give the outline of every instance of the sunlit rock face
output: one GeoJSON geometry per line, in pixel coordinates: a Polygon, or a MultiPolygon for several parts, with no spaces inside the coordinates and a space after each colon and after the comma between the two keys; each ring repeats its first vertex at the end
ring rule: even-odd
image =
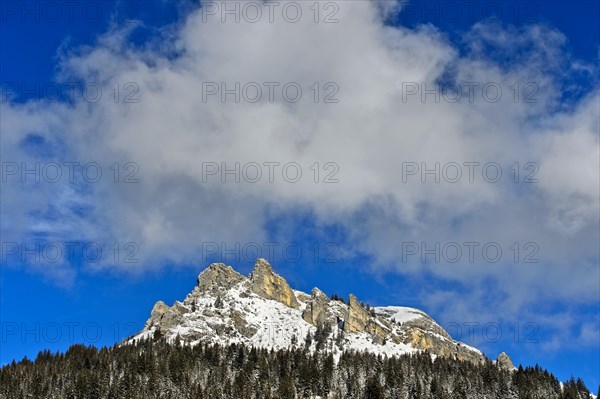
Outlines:
{"type": "MultiPolygon", "coordinates": [[[[362,304],[355,295],[350,294],[348,300],[331,299],[318,288],[314,288],[310,295],[292,289],[285,279],[276,273],[271,265],[264,259],[257,259],[252,272],[247,278],[223,263],[213,263],[199,274],[196,285],[183,301],[176,301],[171,307],[159,300],[154,306],[143,330],[126,342],[152,337],[157,333],[169,339],[193,345],[200,342],[224,344],[241,343],[258,347],[277,349],[306,345],[312,350],[316,350],[314,339],[307,341],[307,336],[317,337],[316,331],[326,329],[325,344],[321,343],[320,350],[330,351],[337,355],[346,350],[360,350],[385,355],[396,355],[426,351],[435,356],[446,356],[479,363],[486,360],[481,352],[463,343],[453,340],[449,334],[429,316],[421,310],[401,306],[369,307],[362,304]]],[[[496,362],[499,368],[514,369],[508,355],[502,353],[496,362]]]]}
{"type": "Polygon", "coordinates": [[[284,304],[289,307],[296,309],[299,309],[299,303],[294,293],[284,278],[274,273],[274,272],[270,264],[262,258],[257,260],[254,266],[254,269],[250,276],[251,291],[266,299],[272,299],[284,304]]]}

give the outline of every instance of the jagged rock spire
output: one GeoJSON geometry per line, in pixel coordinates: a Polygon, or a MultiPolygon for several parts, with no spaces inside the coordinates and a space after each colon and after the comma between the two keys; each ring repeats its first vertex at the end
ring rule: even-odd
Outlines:
{"type": "Polygon", "coordinates": [[[209,265],[207,269],[200,273],[197,279],[198,288],[202,291],[212,288],[215,286],[229,289],[245,278],[242,275],[234,270],[233,268],[222,263],[214,263],[209,265]]]}
{"type": "Polygon", "coordinates": [[[500,353],[496,361],[496,364],[501,368],[508,370],[512,370],[515,368],[509,356],[504,352],[500,353]]]}
{"type": "Polygon", "coordinates": [[[303,313],[303,319],[309,323],[315,326],[327,323],[330,324],[335,324],[337,321],[330,308],[330,300],[322,291],[315,287],[311,293],[311,297],[307,304],[305,311],[303,313]]]}
{"type": "Polygon", "coordinates": [[[345,331],[350,333],[357,332],[361,332],[365,331],[367,324],[369,323],[370,317],[369,313],[359,304],[358,300],[355,295],[351,294],[350,293],[349,298],[348,315],[344,327],[345,331]]]}
{"type": "Polygon", "coordinates": [[[284,278],[274,273],[271,265],[264,258],[259,258],[255,263],[253,271],[250,276],[250,283],[252,291],[263,298],[275,300],[295,309],[299,308],[299,303],[294,293],[287,282],[284,278]]]}

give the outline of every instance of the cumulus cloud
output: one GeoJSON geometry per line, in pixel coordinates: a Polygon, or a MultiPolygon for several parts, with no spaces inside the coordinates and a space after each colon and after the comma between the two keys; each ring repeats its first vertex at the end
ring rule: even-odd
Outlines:
{"type": "MultiPolygon", "coordinates": [[[[89,240],[103,243],[132,242],[139,244],[139,263],[124,265],[135,270],[196,261],[203,242],[261,242],[275,239],[267,227],[274,209],[279,217],[305,212],[314,215],[319,226],[338,226],[347,233],[346,251],[370,254],[372,270],[413,274],[426,270],[441,278],[476,285],[485,279],[495,278],[505,296],[498,304],[518,311],[522,304],[548,297],[579,302],[596,300],[598,293],[598,181],[598,82],[592,78],[594,69],[570,60],[564,48],[565,36],[548,26],[505,27],[492,23],[479,23],[465,36],[460,48],[430,24],[411,29],[386,25],[386,17],[400,9],[374,2],[337,2],[336,23],[315,23],[307,3],[301,20],[292,24],[276,12],[274,21],[235,22],[198,8],[147,46],[134,46],[127,40],[134,27],[113,27],[92,46],[62,53],[60,79],[100,83],[104,96],[100,101],[6,103],[2,109],[2,157],[5,162],[98,162],[105,176],[93,185],[86,181],[30,184],[8,175],[2,191],[2,236],[17,242],[41,234],[45,240],[89,240]],[[500,263],[459,261],[442,267],[436,262],[421,262],[419,255],[404,259],[406,243],[472,243],[498,242],[505,254],[500,263]],[[255,162],[261,165],[262,178],[257,183],[209,173],[215,165],[233,168],[238,161],[242,168],[255,162]],[[562,91],[565,78],[576,70],[586,76],[587,94],[565,106],[562,91]],[[43,155],[28,143],[33,138],[56,150],[43,155]],[[221,88],[233,89],[240,83],[239,103],[231,93],[221,99],[221,88]],[[423,168],[433,169],[439,162],[440,182],[431,175],[420,176],[423,168]],[[282,174],[283,165],[294,162],[303,175],[295,184],[296,167],[282,174]],[[523,264],[523,257],[534,250],[539,263],[523,264]],[[265,162],[278,162],[271,183],[265,162]],[[134,183],[124,184],[121,180],[137,166],[134,183]],[[517,263],[510,248],[516,241],[521,249],[517,263]],[[115,161],[120,169],[119,184],[113,179],[115,161]],[[114,101],[114,82],[120,86],[119,101],[114,101]],[[495,167],[482,174],[483,165],[491,163],[495,167]],[[461,166],[461,178],[455,180],[456,165],[461,166]],[[299,86],[303,96],[291,102],[299,86]],[[492,184],[498,166],[502,177],[492,184]],[[122,102],[127,94],[138,102],[122,102]]],[[[124,267],[108,260],[94,268],[124,267]]]]}

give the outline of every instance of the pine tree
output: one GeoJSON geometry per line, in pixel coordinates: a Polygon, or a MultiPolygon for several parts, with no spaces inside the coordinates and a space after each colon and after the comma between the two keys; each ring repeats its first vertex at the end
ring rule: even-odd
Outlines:
{"type": "Polygon", "coordinates": [[[306,397],[355,398],[416,398],[431,399],[478,398],[511,399],[589,399],[589,391],[581,379],[572,378],[564,382],[564,392],[555,376],[538,366],[521,368],[513,372],[499,369],[490,361],[478,364],[438,356],[433,362],[429,353],[421,353],[388,358],[368,353],[342,352],[336,366],[333,354],[327,351],[311,352],[305,346],[279,351],[245,347],[239,344],[221,346],[202,343],[195,346],[169,344],[164,338],[141,341],[133,345],[124,345],[98,350],[80,345],[73,345],[65,354],[41,352],[33,362],[26,358],[19,362],[13,362],[0,368],[0,399],[19,399],[28,397],[81,399],[88,398],[136,398],[265,399],[306,397]]]}
{"type": "Polygon", "coordinates": [[[310,329],[307,333],[305,340],[305,347],[309,349],[312,344],[312,335],[310,331],[310,329]]]}
{"type": "Polygon", "coordinates": [[[373,376],[368,380],[365,391],[364,399],[384,399],[384,394],[382,386],[381,386],[377,377],[373,376]]]}
{"type": "Polygon", "coordinates": [[[279,386],[277,394],[279,398],[284,399],[292,399],[296,398],[296,394],[294,386],[294,381],[289,374],[284,377],[279,386]]]}

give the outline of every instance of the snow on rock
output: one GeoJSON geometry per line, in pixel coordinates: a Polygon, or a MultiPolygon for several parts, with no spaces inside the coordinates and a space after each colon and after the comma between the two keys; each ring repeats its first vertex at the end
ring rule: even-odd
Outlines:
{"type": "Polygon", "coordinates": [[[386,306],[384,307],[374,307],[376,314],[378,314],[387,317],[393,320],[398,323],[404,323],[422,317],[430,317],[420,310],[414,308],[397,306],[386,306]]]}
{"type": "Polygon", "coordinates": [[[197,285],[182,302],[177,301],[170,307],[160,301],[155,306],[143,330],[124,343],[128,343],[158,335],[172,342],[178,337],[181,342],[192,345],[202,342],[221,344],[241,343],[251,346],[273,349],[307,346],[312,350],[324,350],[332,352],[337,360],[342,352],[350,350],[362,351],[389,356],[427,350],[434,356],[450,356],[475,362],[483,361],[483,355],[476,349],[456,341],[427,314],[417,309],[398,306],[375,307],[367,311],[352,294],[347,303],[339,300],[332,300],[316,287],[310,294],[291,289],[283,277],[275,274],[266,260],[260,258],[255,265],[255,269],[249,277],[244,277],[225,264],[212,264],[199,275],[197,285]]]}

